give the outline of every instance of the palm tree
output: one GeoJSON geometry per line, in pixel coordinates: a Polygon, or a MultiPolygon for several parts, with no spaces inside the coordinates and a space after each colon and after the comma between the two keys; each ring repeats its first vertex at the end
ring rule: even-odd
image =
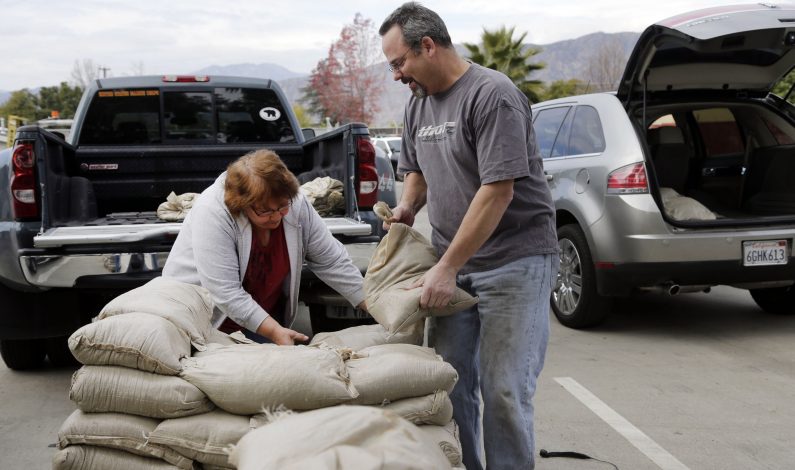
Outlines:
{"type": "Polygon", "coordinates": [[[531,103],[539,101],[539,96],[543,88],[542,81],[529,79],[530,74],[545,67],[544,63],[528,63],[529,59],[542,51],[538,48],[526,47],[522,45],[527,33],[522,33],[517,39],[513,39],[515,27],[507,28],[503,25],[500,29],[493,31],[484,30],[481,39],[483,45],[464,43],[470,54],[470,59],[474,62],[491,69],[499,71],[508,76],[519,89],[527,96],[531,103]]]}

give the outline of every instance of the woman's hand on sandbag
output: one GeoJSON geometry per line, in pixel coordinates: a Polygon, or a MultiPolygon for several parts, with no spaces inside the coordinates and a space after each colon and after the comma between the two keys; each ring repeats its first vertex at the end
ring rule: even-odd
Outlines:
{"type": "Polygon", "coordinates": [[[309,340],[308,336],[288,328],[283,327],[275,320],[271,317],[267,317],[260,325],[257,331],[257,333],[271,340],[274,344],[281,345],[293,345],[297,342],[304,342],[309,340]]]}
{"type": "Polygon", "coordinates": [[[411,287],[422,287],[422,294],[420,300],[420,308],[440,308],[448,305],[455,291],[457,271],[453,268],[439,262],[429,270],[418,280],[413,283],[411,287]]]}
{"type": "Polygon", "coordinates": [[[309,337],[292,329],[281,327],[279,329],[276,333],[271,339],[275,344],[280,345],[294,345],[294,344],[308,341],[309,337]]]}

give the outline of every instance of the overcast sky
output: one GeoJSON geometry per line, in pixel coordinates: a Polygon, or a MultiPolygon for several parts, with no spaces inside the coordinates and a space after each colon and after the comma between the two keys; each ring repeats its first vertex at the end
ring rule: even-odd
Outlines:
{"type": "MultiPolygon", "coordinates": [[[[344,24],[351,23],[357,11],[377,25],[401,2],[338,0],[311,1],[307,0],[237,0],[230,2],[203,0],[133,0],[119,1],[97,0],[0,0],[0,90],[10,91],[26,87],[51,86],[70,79],[75,60],[90,59],[98,66],[108,67],[112,76],[129,75],[142,63],[145,74],[169,74],[190,73],[207,66],[267,62],[279,64],[295,72],[308,73],[326,53],[344,24]]],[[[517,32],[528,31],[527,42],[542,44],[573,38],[597,31],[613,32],[632,31],[639,32],[652,23],[693,9],[741,2],[705,0],[568,0],[546,1],[488,0],[429,0],[422,3],[437,12],[445,21],[454,43],[477,42],[483,28],[493,29],[503,25],[516,27],[517,32]]]]}

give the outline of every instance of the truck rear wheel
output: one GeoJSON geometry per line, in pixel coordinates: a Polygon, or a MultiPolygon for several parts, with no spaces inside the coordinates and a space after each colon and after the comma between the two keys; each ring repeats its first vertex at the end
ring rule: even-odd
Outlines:
{"type": "Polygon", "coordinates": [[[45,348],[45,341],[40,339],[27,339],[23,340],[0,340],[0,355],[8,368],[17,371],[36,369],[42,366],[47,352],[45,348]]]}
{"type": "Polygon", "coordinates": [[[74,356],[68,346],[68,340],[69,336],[63,336],[61,337],[49,338],[45,340],[45,348],[50,364],[55,367],[61,367],[68,368],[81,366],[74,356]]]}

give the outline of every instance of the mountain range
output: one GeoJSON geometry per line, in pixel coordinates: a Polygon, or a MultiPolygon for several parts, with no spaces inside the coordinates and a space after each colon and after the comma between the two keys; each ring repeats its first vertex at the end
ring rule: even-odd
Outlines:
{"type": "MultiPolygon", "coordinates": [[[[632,32],[612,33],[596,32],[574,39],[555,42],[545,45],[526,45],[541,51],[532,57],[531,63],[544,63],[545,67],[533,73],[532,78],[546,82],[558,80],[579,79],[585,81],[590,58],[603,47],[615,47],[617,53],[622,53],[625,58],[629,56],[640,34],[632,32]]],[[[403,108],[410,95],[408,88],[400,83],[394,81],[384,62],[377,65],[382,71],[382,91],[379,101],[379,110],[372,125],[379,127],[394,127],[402,124],[403,108]]],[[[294,74],[290,77],[282,78],[288,70],[273,64],[259,64],[260,74],[250,76],[273,78],[278,82],[290,101],[294,103],[299,102],[304,93],[300,90],[307,85],[308,75],[294,74]]],[[[238,75],[252,69],[252,63],[226,66],[214,66],[212,73],[218,73],[226,75],[238,75]]],[[[461,56],[468,56],[468,52],[463,45],[455,45],[461,56]]],[[[209,73],[208,68],[197,71],[201,73],[209,73]]]]}
{"type": "MultiPolygon", "coordinates": [[[[628,57],[640,34],[632,32],[612,33],[597,32],[569,40],[560,41],[544,45],[525,45],[541,51],[532,57],[531,62],[545,64],[544,68],[534,72],[531,78],[547,82],[558,80],[579,79],[585,81],[588,71],[589,60],[604,47],[610,46],[623,52],[624,58],[628,57]]],[[[299,102],[304,93],[300,90],[307,84],[308,74],[295,73],[277,64],[267,63],[243,63],[228,65],[212,65],[195,71],[194,74],[213,75],[245,76],[274,79],[279,83],[291,103],[299,102]]],[[[377,65],[382,71],[382,91],[379,101],[379,111],[374,121],[373,126],[384,127],[399,126],[402,121],[403,108],[410,95],[409,88],[394,80],[388,71],[385,62],[377,65]]],[[[455,45],[461,56],[468,56],[468,52],[463,45],[455,45]]],[[[0,103],[4,102],[11,92],[0,91],[0,103]]]]}

